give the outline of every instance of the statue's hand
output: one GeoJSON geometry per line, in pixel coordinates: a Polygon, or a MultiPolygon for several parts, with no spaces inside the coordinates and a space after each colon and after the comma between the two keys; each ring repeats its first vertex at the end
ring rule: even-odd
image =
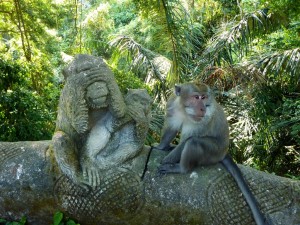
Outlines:
{"type": "Polygon", "coordinates": [[[100,185],[100,173],[99,169],[94,163],[89,160],[85,160],[85,162],[81,165],[83,178],[83,183],[87,184],[93,187],[100,185]]]}
{"type": "Polygon", "coordinates": [[[73,178],[73,181],[78,185],[83,188],[87,191],[88,191],[92,188],[91,187],[89,183],[85,181],[83,174],[81,171],[77,171],[79,172],[76,172],[73,178]]]}
{"type": "Polygon", "coordinates": [[[140,108],[136,107],[131,107],[127,109],[128,111],[129,116],[134,119],[137,123],[143,123],[141,122],[145,121],[146,116],[145,115],[144,111],[140,108]]]}

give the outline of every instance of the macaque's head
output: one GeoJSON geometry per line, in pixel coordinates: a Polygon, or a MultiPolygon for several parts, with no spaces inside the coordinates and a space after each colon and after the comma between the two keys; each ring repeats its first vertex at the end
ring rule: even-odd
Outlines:
{"type": "Polygon", "coordinates": [[[176,96],[178,96],[187,116],[191,118],[192,120],[197,122],[203,120],[201,119],[208,115],[206,114],[210,114],[209,109],[209,108],[213,100],[213,96],[211,95],[211,91],[209,87],[206,85],[202,83],[187,83],[179,85],[175,85],[175,92],[176,96]]]}
{"type": "Polygon", "coordinates": [[[108,106],[107,99],[109,92],[107,86],[105,82],[94,82],[94,83],[87,87],[86,98],[89,108],[90,107],[95,109],[104,108],[108,106]]]}

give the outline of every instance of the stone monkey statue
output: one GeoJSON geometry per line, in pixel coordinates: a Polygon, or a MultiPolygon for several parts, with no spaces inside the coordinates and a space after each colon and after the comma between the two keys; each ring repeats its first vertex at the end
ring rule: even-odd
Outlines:
{"type": "Polygon", "coordinates": [[[101,171],[118,165],[137,154],[143,146],[144,139],[148,129],[149,118],[150,112],[151,98],[145,91],[141,91],[135,94],[137,103],[129,98],[125,102],[112,73],[102,59],[87,55],[77,55],[74,60],[64,71],[66,82],[61,94],[56,125],[56,130],[52,138],[54,151],[58,165],[62,172],[69,177],[76,183],[85,183],[89,185],[96,186],[100,183],[101,177],[101,171]],[[126,136],[129,146],[124,149],[125,145],[120,145],[119,139],[126,136]],[[131,131],[131,137],[127,137],[129,132],[127,130],[131,131]],[[132,117],[132,111],[136,111],[132,117]],[[130,124],[131,129],[127,128],[130,124]],[[143,106],[138,102],[142,102],[143,106]],[[143,107],[147,108],[145,111],[143,107]]]}
{"type": "Polygon", "coordinates": [[[132,90],[134,89],[128,91],[128,93],[125,98],[126,108],[127,106],[127,112],[125,116],[121,118],[116,118],[110,114],[107,114],[104,118],[97,121],[91,130],[86,142],[85,154],[87,158],[91,159],[93,164],[96,164],[96,169],[105,170],[121,164],[128,160],[133,158],[143,148],[150,121],[151,111],[151,99],[146,90],[132,90]]]}

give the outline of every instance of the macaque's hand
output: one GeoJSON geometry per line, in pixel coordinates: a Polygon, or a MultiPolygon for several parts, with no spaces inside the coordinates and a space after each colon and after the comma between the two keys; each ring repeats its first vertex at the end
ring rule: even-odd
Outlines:
{"type": "Polygon", "coordinates": [[[127,110],[128,110],[128,114],[138,123],[143,123],[145,120],[146,122],[148,121],[144,119],[146,118],[145,113],[142,108],[138,107],[128,107],[127,110]]]}

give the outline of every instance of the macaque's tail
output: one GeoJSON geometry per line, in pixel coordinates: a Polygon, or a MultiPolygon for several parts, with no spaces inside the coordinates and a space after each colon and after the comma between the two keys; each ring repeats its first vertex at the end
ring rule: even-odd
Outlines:
{"type": "Polygon", "coordinates": [[[221,162],[222,164],[226,169],[232,176],[236,182],[244,197],[252,212],[253,216],[254,219],[257,225],[272,225],[273,223],[263,215],[261,211],[258,206],[258,204],[255,198],[245,180],[240,170],[236,164],[232,159],[230,155],[227,154],[223,160],[221,162]]]}

